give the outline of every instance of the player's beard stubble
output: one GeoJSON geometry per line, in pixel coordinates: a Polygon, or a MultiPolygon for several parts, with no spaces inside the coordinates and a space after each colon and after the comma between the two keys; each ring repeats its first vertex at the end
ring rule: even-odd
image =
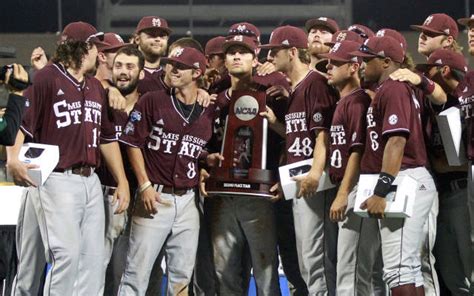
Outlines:
{"type": "Polygon", "coordinates": [[[124,85],[120,85],[116,82],[118,82],[118,79],[125,78],[125,79],[129,77],[127,77],[123,75],[119,77],[113,77],[113,82],[114,84],[123,96],[126,96],[131,93],[137,88],[138,82],[139,81],[138,77],[130,77],[128,84],[124,85]]]}

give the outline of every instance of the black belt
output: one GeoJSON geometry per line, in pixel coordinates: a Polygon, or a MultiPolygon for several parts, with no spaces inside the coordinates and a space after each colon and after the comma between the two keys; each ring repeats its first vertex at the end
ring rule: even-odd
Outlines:
{"type": "Polygon", "coordinates": [[[94,167],[86,166],[77,166],[79,167],[74,167],[65,169],[57,168],[52,171],[62,173],[67,172],[71,172],[72,174],[79,175],[85,177],[90,177],[94,172],[94,167]]]}
{"type": "Polygon", "coordinates": [[[187,193],[189,191],[194,189],[192,188],[177,188],[173,186],[169,186],[163,185],[155,184],[155,189],[158,190],[160,186],[162,187],[161,192],[163,193],[170,194],[178,196],[181,196],[187,193]]]}

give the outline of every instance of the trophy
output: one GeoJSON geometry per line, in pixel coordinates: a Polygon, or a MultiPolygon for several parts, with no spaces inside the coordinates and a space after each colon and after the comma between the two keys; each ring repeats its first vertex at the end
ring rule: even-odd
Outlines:
{"type": "Polygon", "coordinates": [[[258,114],[266,109],[266,96],[265,92],[246,91],[233,91],[229,105],[221,151],[225,159],[220,162],[218,167],[211,168],[210,177],[206,182],[206,190],[209,195],[242,195],[269,198],[275,195],[270,193],[270,189],[276,182],[276,178],[273,171],[265,169],[266,165],[267,137],[267,128],[268,124],[267,119],[258,114]]]}

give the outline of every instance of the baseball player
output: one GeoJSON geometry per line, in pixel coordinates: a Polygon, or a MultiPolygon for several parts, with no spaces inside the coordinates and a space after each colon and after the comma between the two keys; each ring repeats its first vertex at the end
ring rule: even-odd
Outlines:
{"type": "MultiPolygon", "coordinates": [[[[429,147],[429,154],[431,165],[439,193],[440,204],[437,228],[437,235],[435,249],[435,253],[439,268],[445,284],[454,295],[469,295],[469,273],[469,247],[470,241],[465,225],[469,223],[469,214],[467,205],[467,177],[466,166],[449,166],[441,139],[440,133],[437,123],[433,121],[433,133],[429,147]]],[[[458,97],[462,97],[464,86],[462,82],[467,71],[467,65],[463,55],[452,50],[438,49],[431,54],[426,64],[421,64],[416,67],[443,87],[448,96],[447,103],[433,110],[437,113],[454,106],[459,106],[458,97]]]]}
{"type": "Polygon", "coordinates": [[[94,27],[87,23],[75,22],[65,27],[51,65],[45,67],[37,73],[35,83],[29,90],[27,95],[30,105],[14,147],[9,152],[9,168],[17,184],[25,186],[36,186],[27,174],[25,165],[18,161],[19,150],[26,134],[37,142],[59,146],[60,156],[58,165],[42,186],[28,188],[33,195],[42,238],[51,268],[47,276],[44,295],[94,295],[98,294],[103,276],[102,262],[104,246],[104,212],[102,194],[99,181],[94,172],[95,167],[99,165],[100,150],[118,185],[114,197],[119,199],[118,213],[124,211],[128,206],[129,197],[128,184],[124,171],[117,142],[102,144],[101,139],[113,140],[115,136],[113,128],[108,120],[105,95],[102,87],[97,79],[84,75],[95,67],[97,52],[96,44],[101,44],[103,33],[98,33],[94,27]]]}
{"type": "Polygon", "coordinates": [[[424,294],[423,286],[416,287],[417,282],[421,276],[421,258],[420,251],[422,239],[422,229],[436,196],[436,190],[433,179],[425,167],[427,162],[420,112],[420,103],[408,84],[390,79],[389,75],[399,68],[404,58],[404,52],[398,41],[391,37],[371,37],[352,55],[363,57],[365,64],[365,79],[375,82],[379,85],[367,113],[367,135],[365,148],[361,163],[361,174],[379,174],[379,180],[374,189],[374,195],[369,198],[362,204],[361,208],[366,209],[370,215],[377,217],[383,217],[386,204],[385,198],[396,176],[410,175],[418,181],[412,217],[403,219],[399,218],[386,218],[379,221],[380,234],[384,267],[384,279],[394,296],[401,295],[414,295],[418,293],[424,294]]]}
{"type": "Polygon", "coordinates": [[[163,70],[160,64],[160,59],[165,56],[166,56],[169,36],[172,32],[165,19],[155,16],[144,16],[139,22],[136,28],[135,33],[134,42],[145,57],[145,78],[141,80],[138,87],[139,93],[144,94],[148,91],[161,90],[165,88],[162,78],[163,74],[163,70]]]}
{"type": "Polygon", "coordinates": [[[95,77],[103,84],[104,88],[108,88],[111,86],[112,78],[113,61],[116,53],[119,49],[125,45],[123,39],[118,35],[114,33],[104,33],[104,42],[109,45],[101,46],[98,49],[97,68],[95,77]]]}
{"type": "MultiPolygon", "coordinates": [[[[470,221],[470,258],[462,258],[470,263],[470,270],[468,275],[470,283],[470,294],[474,294],[474,259],[474,212],[473,197],[474,187],[473,183],[472,170],[473,149],[472,140],[472,129],[471,115],[469,111],[470,107],[467,107],[472,104],[472,98],[474,86],[473,72],[471,71],[467,73],[463,82],[465,86],[462,97],[460,99],[460,104],[465,106],[463,110],[464,120],[465,120],[467,133],[466,134],[467,155],[469,160],[470,160],[468,168],[468,206],[470,221]]],[[[459,19],[458,23],[468,27],[467,36],[468,34],[468,49],[470,56],[474,55],[474,18],[471,14],[471,17],[459,19]]]]}
{"type": "Polygon", "coordinates": [[[308,49],[311,59],[310,66],[309,64],[310,69],[314,69],[319,60],[318,54],[321,54],[329,52],[329,47],[324,43],[331,42],[332,36],[335,32],[339,31],[339,27],[336,21],[332,19],[325,17],[320,17],[318,18],[309,20],[305,23],[305,27],[308,34],[308,49]]]}
{"type": "Polygon", "coordinates": [[[330,59],[327,66],[328,84],[333,86],[339,91],[340,99],[335,110],[330,130],[330,159],[329,174],[333,182],[338,185],[337,195],[332,204],[329,215],[332,221],[339,222],[337,272],[337,295],[374,295],[372,288],[372,278],[367,276],[373,273],[373,266],[380,247],[379,239],[377,235],[378,229],[377,220],[358,216],[353,211],[355,196],[349,194],[356,184],[359,176],[360,162],[365,143],[366,115],[371,99],[364,90],[360,87],[359,72],[362,59],[353,57],[350,53],[359,49],[361,43],[350,41],[336,42],[328,54],[321,54],[320,57],[330,59]]]}
{"type": "Polygon", "coordinates": [[[327,84],[324,76],[308,68],[309,58],[306,58],[308,45],[308,38],[303,30],[290,26],[283,26],[274,30],[271,36],[270,43],[262,47],[271,49],[272,61],[277,71],[282,71],[291,80],[292,88],[288,109],[285,116],[286,134],[287,164],[306,159],[313,158],[313,164],[311,170],[305,178],[297,177],[300,190],[293,200],[293,211],[299,263],[301,272],[311,295],[325,294],[334,295],[336,278],[336,256],[337,224],[329,221],[329,208],[335,196],[335,190],[316,192],[317,187],[325,165],[329,139],[329,128],[336,103],[337,95],[327,84]]]}
{"type": "Polygon", "coordinates": [[[197,80],[205,71],[206,60],[203,54],[192,48],[184,48],[175,52],[174,56],[167,58],[166,62],[171,64],[171,84],[172,88],[170,92],[158,91],[145,94],[136,105],[122,134],[121,141],[128,145],[128,154],[139,185],[137,193],[139,197],[132,219],[129,247],[126,266],[119,290],[119,295],[145,295],[151,270],[160,251],[163,246],[166,254],[168,280],[167,295],[187,295],[195,260],[199,228],[199,217],[194,198],[194,189],[198,181],[198,159],[206,156],[204,148],[212,133],[212,122],[214,118],[214,108],[202,108],[196,101],[197,95],[197,80]]]}
{"type": "MultiPolygon", "coordinates": [[[[128,234],[124,233],[129,215],[127,212],[116,214],[114,208],[118,205],[112,203],[113,197],[117,184],[106,167],[102,166],[96,171],[101,182],[104,195],[104,204],[106,216],[105,248],[104,267],[106,269],[105,292],[106,295],[116,295],[120,281],[125,265],[126,252],[128,247],[128,234]]],[[[119,138],[128,120],[128,116],[139,98],[139,94],[137,90],[138,81],[143,78],[144,74],[143,70],[144,62],[143,54],[134,46],[125,46],[122,44],[114,54],[114,58],[112,62],[112,74],[110,83],[120,91],[127,101],[127,105],[124,111],[113,110],[111,113],[111,119],[114,125],[117,138],[119,138]]],[[[130,184],[130,191],[133,195],[137,187],[135,177],[129,163],[128,158],[125,152],[125,148],[121,144],[122,157],[125,164],[125,171],[130,184]]]]}

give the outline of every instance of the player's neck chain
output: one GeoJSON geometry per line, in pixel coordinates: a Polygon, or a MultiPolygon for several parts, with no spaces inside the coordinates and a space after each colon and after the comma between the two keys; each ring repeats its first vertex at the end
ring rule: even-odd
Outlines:
{"type": "Polygon", "coordinates": [[[175,98],[179,111],[188,123],[192,116],[196,106],[197,101],[196,99],[194,103],[191,108],[192,105],[187,105],[183,103],[175,96],[173,97],[175,98]],[[190,111],[189,108],[190,108],[192,109],[190,111]]]}

